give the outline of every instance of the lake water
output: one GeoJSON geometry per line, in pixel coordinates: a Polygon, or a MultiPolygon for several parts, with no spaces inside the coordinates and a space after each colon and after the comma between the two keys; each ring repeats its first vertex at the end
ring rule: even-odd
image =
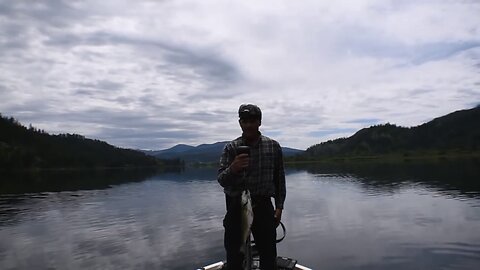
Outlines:
{"type": "MultiPolygon", "coordinates": [[[[0,175],[0,269],[191,269],[224,259],[222,219],[225,211],[223,191],[216,181],[216,171],[212,169],[190,169],[183,172],[159,173],[144,171],[65,172],[15,175],[0,175]]],[[[296,258],[300,263],[319,270],[362,269],[480,269],[480,161],[468,161],[415,164],[396,164],[314,165],[287,169],[287,197],[283,218],[287,231],[287,238],[277,246],[279,255],[296,258]]]]}

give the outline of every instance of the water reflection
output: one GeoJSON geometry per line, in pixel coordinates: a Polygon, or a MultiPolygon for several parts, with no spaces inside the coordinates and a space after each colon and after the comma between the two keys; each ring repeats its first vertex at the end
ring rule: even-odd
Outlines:
{"type": "Polygon", "coordinates": [[[138,182],[143,181],[156,174],[158,170],[150,168],[144,168],[140,169],[122,169],[100,170],[70,170],[48,171],[2,172],[0,180],[0,225],[3,223],[14,223],[27,212],[34,209],[41,210],[41,203],[52,198],[51,194],[56,194],[55,197],[63,202],[77,201],[76,197],[83,196],[87,194],[86,190],[93,190],[97,196],[101,196],[102,192],[94,191],[109,188],[115,185],[119,185],[123,183],[138,182]]]}
{"type": "Polygon", "coordinates": [[[52,192],[86,190],[110,188],[113,185],[125,183],[142,181],[154,175],[158,174],[158,170],[154,168],[139,168],[137,169],[110,169],[88,170],[49,170],[31,171],[9,172],[0,172],[0,194],[20,194],[31,193],[52,192]]]}
{"type": "Polygon", "coordinates": [[[289,192],[287,206],[296,205],[296,209],[286,208],[287,227],[291,228],[289,246],[280,246],[282,252],[289,252],[308,264],[315,265],[320,269],[476,269],[480,262],[480,202],[479,173],[477,160],[452,164],[436,163],[394,164],[390,163],[376,164],[369,163],[347,164],[319,164],[297,167],[297,172],[289,176],[289,192]],[[308,251],[306,247],[310,247],[316,251],[308,251]]]}
{"type": "MultiPolygon", "coordinates": [[[[17,184],[2,182],[2,187],[7,187],[0,198],[0,269],[194,269],[199,266],[224,259],[222,218],[225,212],[224,195],[216,180],[216,169],[201,168],[180,172],[160,173],[140,171],[132,174],[104,172],[96,176],[86,172],[78,175],[43,176],[27,180],[12,178],[17,184]],[[50,183],[40,184],[51,179],[50,183]]],[[[279,246],[279,254],[296,258],[303,264],[319,269],[476,269],[480,262],[480,204],[477,162],[452,165],[418,164],[370,164],[312,165],[287,169],[287,199],[284,212],[284,222],[287,228],[287,237],[279,246]]]]}
{"type": "MultiPolygon", "coordinates": [[[[224,205],[212,202],[212,196],[224,196],[219,188],[211,190],[211,181],[193,181],[188,183],[181,181],[164,181],[165,173],[142,181],[143,177],[137,178],[135,182],[112,186],[106,189],[53,192],[46,192],[37,197],[26,194],[18,195],[23,198],[12,205],[5,202],[4,207],[17,208],[17,215],[6,217],[0,228],[0,268],[33,269],[46,269],[50,268],[71,269],[191,269],[193,264],[206,262],[205,255],[221,257],[221,216],[215,213],[220,213],[224,205]],[[205,239],[216,240],[217,245],[213,245],[205,239]]],[[[0,198],[13,197],[13,195],[5,195],[0,198]]]]}
{"type": "Polygon", "coordinates": [[[419,185],[437,190],[445,195],[452,196],[479,197],[480,193],[480,159],[463,159],[454,161],[442,160],[392,163],[384,162],[329,163],[318,163],[295,165],[291,167],[301,171],[303,170],[323,178],[331,176],[342,178],[354,178],[367,191],[373,195],[387,193],[392,194],[406,186],[419,185]]]}

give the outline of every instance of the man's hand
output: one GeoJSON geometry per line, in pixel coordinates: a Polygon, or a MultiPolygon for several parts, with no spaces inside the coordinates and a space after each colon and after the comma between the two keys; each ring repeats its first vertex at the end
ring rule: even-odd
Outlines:
{"type": "Polygon", "coordinates": [[[275,210],[274,216],[275,220],[275,226],[278,227],[280,223],[282,214],[282,209],[278,208],[276,209],[275,210]]]}
{"type": "Polygon", "coordinates": [[[249,162],[249,155],[247,154],[240,154],[236,156],[234,160],[230,166],[231,171],[235,173],[238,173],[247,168],[248,168],[249,162]]]}

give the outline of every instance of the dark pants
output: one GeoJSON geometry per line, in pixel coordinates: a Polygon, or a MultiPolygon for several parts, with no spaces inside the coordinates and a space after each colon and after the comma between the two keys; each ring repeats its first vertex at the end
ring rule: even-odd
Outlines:
{"type": "MultiPolygon", "coordinates": [[[[275,270],[277,253],[276,248],[276,229],[274,217],[274,211],[273,206],[269,197],[260,197],[252,196],[252,206],[254,217],[251,230],[260,256],[260,268],[263,270],[275,270]]],[[[226,195],[226,202],[227,212],[224,221],[225,232],[224,243],[227,255],[227,264],[228,270],[238,270],[242,269],[244,255],[239,251],[242,244],[241,235],[241,200],[240,196],[232,197],[226,195]]]]}

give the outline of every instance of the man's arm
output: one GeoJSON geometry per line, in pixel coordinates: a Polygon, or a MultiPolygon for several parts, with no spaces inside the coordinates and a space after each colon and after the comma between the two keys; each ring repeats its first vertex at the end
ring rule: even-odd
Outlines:
{"type": "Polygon", "coordinates": [[[283,209],[286,196],[286,188],[285,177],[283,157],[281,146],[277,143],[276,146],[277,155],[276,156],[274,178],[276,191],[275,189],[275,205],[276,209],[283,209]]]}
{"type": "Polygon", "coordinates": [[[274,178],[275,184],[275,211],[274,216],[276,225],[277,227],[280,223],[282,216],[283,209],[286,196],[286,190],[285,177],[283,159],[283,155],[281,147],[277,142],[277,157],[275,161],[275,170],[274,174],[275,180],[274,178]]]}
{"type": "Polygon", "coordinates": [[[234,157],[234,152],[231,146],[228,144],[224,147],[222,155],[220,159],[220,167],[219,167],[217,180],[222,187],[225,187],[237,185],[241,178],[239,172],[248,166],[248,154],[242,154],[234,157]]]}

